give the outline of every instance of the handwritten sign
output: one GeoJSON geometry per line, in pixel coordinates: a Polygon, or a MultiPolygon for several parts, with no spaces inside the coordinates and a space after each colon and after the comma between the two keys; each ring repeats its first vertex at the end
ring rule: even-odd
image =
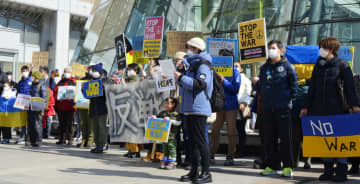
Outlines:
{"type": "Polygon", "coordinates": [[[41,52],[33,52],[32,55],[32,64],[37,68],[41,66],[48,66],[49,53],[45,51],[41,52]]]}
{"type": "Polygon", "coordinates": [[[174,57],[176,53],[176,52],[181,51],[186,52],[187,50],[185,45],[186,41],[187,41],[194,37],[198,37],[203,38],[203,33],[201,32],[180,31],[167,31],[166,34],[167,53],[167,56],[170,57],[174,57]]]}
{"type": "Polygon", "coordinates": [[[23,110],[29,110],[30,105],[31,101],[31,97],[30,95],[20,94],[20,92],[17,96],[16,100],[14,104],[14,108],[20,109],[23,110]]]}
{"type": "Polygon", "coordinates": [[[166,121],[163,119],[155,119],[149,118],[147,123],[146,126],[145,135],[145,139],[161,142],[167,142],[168,140],[169,135],[171,126],[170,120],[166,121]]]}
{"type": "Polygon", "coordinates": [[[160,67],[161,73],[162,75],[170,77],[168,76],[174,76],[174,74],[176,71],[175,64],[174,66],[173,61],[172,59],[168,59],[166,60],[159,60],[160,67]]]}
{"type": "Polygon", "coordinates": [[[175,80],[176,81],[174,76],[171,77],[163,78],[160,77],[160,78],[156,80],[156,88],[157,92],[162,92],[166,91],[175,90],[176,88],[176,84],[175,80]]]}
{"type": "Polygon", "coordinates": [[[207,51],[210,55],[214,57],[219,56],[219,51],[223,49],[226,49],[233,52],[234,58],[236,62],[238,59],[238,40],[236,39],[215,38],[209,38],[211,37],[207,38],[207,48],[206,46],[207,51]]]}
{"type": "Polygon", "coordinates": [[[241,62],[244,64],[246,63],[250,63],[262,61],[266,61],[267,57],[267,46],[266,33],[266,29],[265,18],[260,18],[262,19],[258,19],[244,22],[238,24],[239,44],[241,58],[241,62]]]}
{"type": "Polygon", "coordinates": [[[75,95],[75,90],[76,86],[59,86],[58,91],[57,100],[73,100],[75,95]]]}
{"type": "Polygon", "coordinates": [[[82,86],[82,84],[86,83],[87,82],[89,81],[87,80],[77,80],[76,83],[76,87],[74,101],[75,105],[74,106],[75,108],[84,109],[88,109],[89,107],[89,100],[85,98],[81,90],[82,86]]]}
{"type": "Polygon", "coordinates": [[[346,114],[348,115],[324,116],[306,116],[302,118],[303,140],[303,155],[307,157],[360,157],[360,123],[360,114],[346,114]]]}
{"type": "Polygon", "coordinates": [[[164,23],[164,16],[161,16],[157,17],[152,17],[146,18],[145,22],[144,41],[143,52],[143,56],[146,58],[157,58],[160,56],[162,48],[163,31],[164,23]]]}
{"type": "Polygon", "coordinates": [[[211,62],[211,67],[219,74],[220,74],[225,77],[231,77],[233,74],[233,57],[229,56],[224,56],[226,57],[213,57],[212,64],[211,62]]]}
{"type": "Polygon", "coordinates": [[[83,93],[85,98],[92,98],[100,96],[103,96],[103,91],[102,84],[101,80],[92,80],[88,82],[85,82],[83,87],[82,92],[83,93]]]}
{"type": "Polygon", "coordinates": [[[72,65],[72,74],[81,78],[84,77],[85,77],[87,70],[87,66],[80,64],[76,62],[73,62],[72,65]]]}

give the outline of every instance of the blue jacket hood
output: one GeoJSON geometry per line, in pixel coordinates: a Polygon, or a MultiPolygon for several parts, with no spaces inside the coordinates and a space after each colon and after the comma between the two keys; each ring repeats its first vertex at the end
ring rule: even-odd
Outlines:
{"type": "Polygon", "coordinates": [[[205,60],[210,62],[210,63],[212,62],[212,58],[208,53],[204,51],[204,52],[199,53],[201,54],[197,54],[190,56],[186,57],[183,61],[183,62],[188,68],[191,65],[193,65],[197,63],[198,62],[200,62],[200,60],[205,60]]]}

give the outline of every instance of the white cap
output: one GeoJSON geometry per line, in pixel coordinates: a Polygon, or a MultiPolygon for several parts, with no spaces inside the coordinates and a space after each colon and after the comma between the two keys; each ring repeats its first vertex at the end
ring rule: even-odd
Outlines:
{"type": "Polygon", "coordinates": [[[206,47],[205,41],[202,39],[198,37],[194,37],[187,41],[187,44],[193,47],[200,49],[201,51],[205,51],[206,47]]]}
{"type": "Polygon", "coordinates": [[[182,60],[186,54],[185,52],[179,51],[177,53],[176,51],[175,58],[176,59],[181,59],[182,60]]]}

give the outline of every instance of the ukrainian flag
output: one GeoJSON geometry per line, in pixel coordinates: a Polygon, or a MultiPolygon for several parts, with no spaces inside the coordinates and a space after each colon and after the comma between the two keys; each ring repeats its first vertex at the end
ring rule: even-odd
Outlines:
{"type": "Polygon", "coordinates": [[[28,122],[27,117],[27,112],[13,107],[16,100],[16,98],[4,99],[6,98],[0,97],[0,126],[3,127],[17,127],[26,126],[28,122]]]}
{"type": "Polygon", "coordinates": [[[329,158],[338,157],[360,157],[360,114],[345,114],[347,115],[324,116],[306,116],[302,118],[303,140],[303,153],[304,157],[331,157],[329,158]]]}

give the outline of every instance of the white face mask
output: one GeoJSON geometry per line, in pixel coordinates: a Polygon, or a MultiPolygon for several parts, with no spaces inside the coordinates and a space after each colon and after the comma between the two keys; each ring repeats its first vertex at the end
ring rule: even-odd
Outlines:
{"type": "Polygon", "coordinates": [[[136,72],[134,70],[131,70],[127,71],[127,73],[128,77],[132,77],[136,76],[136,72]]]}
{"type": "Polygon", "coordinates": [[[188,48],[186,55],[188,56],[190,56],[194,55],[194,52],[189,49],[188,48]]]}
{"type": "Polygon", "coordinates": [[[269,54],[268,52],[269,56],[270,59],[274,59],[278,57],[278,50],[276,49],[269,49],[269,54]]]}
{"type": "Polygon", "coordinates": [[[13,77],[9,76],[8,77],[9,82],[13,79],[11,78],[13,77]]]}
{"type": "Polygon", "coordinates": [[[100,78],[100,73],[98,72],[93,72],[92,75],[94,78],[100,78]]]}
{"type": "Polygon", "coordinates": [[[3,89],[6,91],[10,90],[10,87],[4,87],[3,89]]]}
{"type": "Polygon", "coordinates": [[[69,73],[64,73],[64,77],[65,79],[69,79],[71,76],[71,74],[69,73]]]}
{"type": "Polygon", "coordinates": [[[319,53],[322,58],[327,58],[327,57],[329,53],[330,52],[326,51],[324,50],[326,49],[320,48],[319,53]]]}
{"type": "Polygon", "coordinates": [[[28,78],[27,77],[29,76],[29,72],[22,72],[22,77],[28,78]]]}

